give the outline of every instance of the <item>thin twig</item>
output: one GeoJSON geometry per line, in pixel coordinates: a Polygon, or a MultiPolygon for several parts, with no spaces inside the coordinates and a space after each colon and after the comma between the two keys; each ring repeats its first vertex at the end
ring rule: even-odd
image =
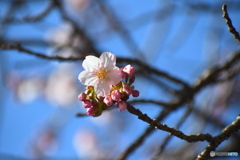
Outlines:
{"type": "MultiPolygon", "coordinates": [[[[179,129],[184,122],[185,122],[187,118],[190,114],[193,108],[193,102],[191,102],[187,105],[189,106],[187,107],[185,112],[177,123],[176,127],[175,128],[175,129],[179,129]]],[[[169,142],[172,138],[171,134],[170,136],[169,134],[164,140],[162,144],[158,149],[156,153],[153,157],[152,160],[156,160],[160,158],[159,157],[169,142]]]]}
{"type": "Polygon", "coordinates": [[[129,112],[135,115],[140,119],[152,126],[153,126],[157,129],[168,132],[171,135],[175,136],[188,142],[192,142],[205,141],[212,142],[212,137],[211,135],[207,133],[208,134],[201,134],[203,133],[197,134],[187,135],[180,131],[173,128],[174,127],[169,127],[165,124],[157,123],[159,122],[155,119],[151,119],[147,114],[143,114],[140,110],[135,108],[131,105],[128,104],[128,108],[127,108],[129,112]]]}
{"type": "Polygon", "coordinates": [[[226,20],[226,24],[228,27],[229,32],[233,34],[236,40],[237,39],[239,42],[240,40],[240,36],[238,32],[236,30],[232,24],[232,22],[228,14],[227,7],[227,6],[225,3],[222,7],[222,11],[223,13],[222,17],[226,20]]]}
{"type": "MultiPolygon", "coordinates": [[[[140,147],[148,136],[155,131],[156,131],[155,128],[150,126],[151,127],[146,128],[146,130],[127,148],[125,150],[119,157],[120,158],[116,158],[119,160],[124,160],[131,154],[139,147],[140,147]]],[[[161,121],[170,113],[170,109],[168,108],[164,108],[156,118],[157,121],[161,121]]]]}
{"type": "Polygon", "coordinates": [[[238,116],[234,122],[233,122],[229,125],[223,129],[222,133],[221,133],[218,135],[214,137],[213,138],[211,142],[207,145],[205,149],[202,153],[198,155],[197,160],[205,160],[210,157],[210,153],[211,151],[215,151],[215,150],[221,143],[229,138],[233,133],[238,131],[240,128],[240,115],[238,115],[238,116]]]}

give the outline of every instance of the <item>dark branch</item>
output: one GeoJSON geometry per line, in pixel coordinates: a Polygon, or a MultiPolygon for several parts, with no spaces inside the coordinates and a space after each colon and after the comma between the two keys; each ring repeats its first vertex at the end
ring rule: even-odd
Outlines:
{"type": "MultiPolygon", "coordinates": [[[[177,129],[179,129],[186,120],[187,118],[190,114],[193,108],[193,102],[191,102],[187,105],[189,106],[187,107],[185,112],[177,123],[178,124],[174,127],[177,129]]],[[[169,142],[172,138],[171,134],[170,136],[169,134],[164,140],[162,144],[158,149],[156,152],[157,153],[153,156],[152,160],[156,160],[160,158],[159,156],[162,154],[165,148],[169,142]]]]}
{"type": "Polygon", "coordinates": [[[147,114],[143,114],[140,110],[135,108],[131,105],[128,105],[128,108],[127,108],[129,112],[135,115],[140,119],[152,126],[153,126],[157,129],[162,130],[167,132],[171,135],[175,136],[188,142],[192,142],[205,141],[212,142],[212,136],[209,134],[199,134],[187,135],[182,132],[171,127],[169,127],[165,124],[158,123],[158,121],[154,119],[151,119],[147,114]]]}
{"type": "Polygon", "coordinates": [[[221,133],[218,135],[214,137],[213,138],[213,139],[206,147],[204,151],[200,154],[198,156],[197,160],[204,160],[210,157],[210,153],[211,151],[215,151],[215,150],[221,143],[229,138],[233,133],[238,131],[240,128],[240,115],[238,115],[238,116],[234,122],[233,122],[229,125],[223,129],[222,133],[221,133]]]}
{"type": "Polygon", "coordinates": [[[222,7],[222,11],[223,13],[222,17],[226,20],[226,24],[228,27],[229,32],[233,34],[236,40],[237,39],[239,42],[240,40],[240,36],[238,32],[236,30],[232,24],[232,22],[228,14],[227,7],[227,6],[225,3],[222,7]]]}

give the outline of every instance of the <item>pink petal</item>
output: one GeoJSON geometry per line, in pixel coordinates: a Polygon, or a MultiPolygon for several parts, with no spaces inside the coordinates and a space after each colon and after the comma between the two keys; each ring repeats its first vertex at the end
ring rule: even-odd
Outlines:
{"type": "Polygon", "coordinates": [[[102,82],[101,82],[95,85],[94,87],[95,91],[98,96],[103,96],[104,97],[110,94],[110,90],[112,86],[110,85],[112,84],[110,84],[106,81],[102,82]]]}
{"type": "Polygon", "coordinates": [[[90,72],[96,71],[99,67],[100,61],[100,59],[94,56],[86,56],[85,60],[83,61],[82,65],[84,69],[90,72]]]}
{"type": "Polygon", "coordinates": [[[114,69],[108,71],[107,75],[108,77],[109,83],[113,84],[111,85],[116,85],[117,84],[121,81],[122,77],[121,71],[118,67],[114,67],[114,69]]]}
{"type": "Polygon", "coordinates": [[[90,72],[86,71],[82,71],[79,75],[78,78],[81,83],[85,85],[95,85],[97,83],[98,79],[97,77],[92,75],[90,72]]]}
{"type": "Polygon", "coordinates": [[[113,54],[109,52],[106,52],[102,53],[102,54],[99,59],[100,59],[102,67],[104,67],[106,69],[111,69],[115,67],[116,63],[116,56],[113,54]]]}

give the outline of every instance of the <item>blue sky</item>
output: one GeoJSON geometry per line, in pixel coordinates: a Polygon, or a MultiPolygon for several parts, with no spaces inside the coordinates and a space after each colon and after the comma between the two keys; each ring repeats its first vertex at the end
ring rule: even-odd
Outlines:
{"type": "MultiPolygon", "coordinates": [[[[75,62],[61,62],[42,59],[15,51],[3,51],[0,54],[1,79],[0,90],[2,96],[0,100],[1,107],[0,112],[0,155],[8,154],[13,156],[30,158],[35,156],[32,150],[34,145],[39,145],[37,141],[44,131],[54,131],[56,136],[48,150],[43,151],[44,156],[63,158],[69,157],[73,158],[90,156],[77,150],[76,143],[77,136],[87,133],[85,141],[90,136],[97,137],[97,143],[107,150],[112,148],[114,154],[119,154],[137,138],[145,129],[148,125],[126,111],[118,112],[116,108],[108,111],[98,118],[87,117],[81,118],[75,118],[76,113],[85,112],[77,98],[78,94],[84,91],[84,86],[78,82],[77,77],[82,70],[81,61],[75,62]],[[70,101],[64,101],[64,96],[76,95],[76,98],[70,101]],[[50,77],[57,83],[47,89],[50,77]],[[70,87],[65,90],[59,90],[59,86],[68,85],[70,82],[70,87]],[[45,92],[52,90],[54,95],[49,98],[45,92]],[[120,145],[113,148],[114,143],[120,145]],[[67,91],[68,94],[59,94],[67,91]],[[36,97],[30,98],[37,93],[36,97]]],[[[130,2],[125,2],[118,0],[105,1],[118,18],[138,48],[132,49],[124,37],[115,30],[109,29],[109,23],[101,16],[91,16],[91,11],[98,11],[97,4],[93,2],[87,9],[79,12],[75,11],[68,6],[68,13],[77,24],[84,26],[87,16],[92,17],[91,23],[85,29],[97,49],[102,52],[108,51],[114,53],[118,57],[128,57],[138,59],[154,67],[164,71],[193,85],[195,79],[201,75],[202,71],[220,61],[224,60],[226,56],[239,48],[239,46],[228,32],[221,14],[221,1],[211,4],[207,1],[195,1],[190,3],[204,2],[215,8],[219,8],[219,11],[202,13],[195,10],[188,10],[184,3],[189,1],[175,2],[134,0],[130,2]],[[157,13],[168,7],[173,9],[169,11],[169,15],[163,15],[168,11],[157,13]],[[184,33],[189,34],[184,39],[184,33]]],[[[61,18],[58,11],[54,9],[41,21],[33,23],[12,24],[6,25],[1,36],[8,41],[29,40],[38,40],[41,45],[29,45],[27,42],[24,46],[37,52],[49,55],[57,54],[51,52],[56,46],[47,46],[43,43],[49,40],[47,35],[58,28],[62,29],[67,24],[61,18]]],[[[136,78],[135,86],[140,92],[140,98],[153,99],[168,101],[172,96],[163,89],[149,80],[140,76],[136,78]]],[[[155,138],[164,137],[168,134],[160,131],[154,133],[129,159],[144,159],[153,154],[144,149],[148,144],[153,144],[155,148],[161,143],[162,139],[155,143],[155,138]]],[[[19,18],[23,16],[40,13],[47,5],[48,0],[40,2],[29,2],[27,8],[22,8],[13,15],[19,18]]],[[[214,99],[213,91],[215,87],[209,87],[196,97],[196,105],[203,106],[209,100],[214,99]]],[[[134,105],[153,118],[162,109],[155,105],[140,105],[134,105]]],[[[185,110],[181,109],[176,111],[162,122],[170,126],[174,126],[185,110]]],[[[223,122],[232,122],[239,112],[235,106],[231,106],[224,114],[223,122]]],[[[228,2],[229,12],[235,25],[239,28],[238,12],[234,9],[234,2],[228,2]]],[[[186,133],[191,133],[194,129],[191,123],[195,116],[190,116],[182,127],[186,133]]],[[[0,2],[0,17],[4,17],[9,6],[9,2],[0,2]]],[[[215,130],[208,126],[199,131],[209,132],[214,134],[219,133],[220,129],[215,130]]],[[[162,79],[161,80],[174,88],[179,86],[162,79]]],[[[171,143],[166,149],[173,149],[175,143],[171,143]]],[[[175,137],[172,141],[185,143],[175,137]]],[[[67,49],[62,55],[71,54],[67,49]]],[[[198,149],[202,151],[203,146],[198,149]]]]}

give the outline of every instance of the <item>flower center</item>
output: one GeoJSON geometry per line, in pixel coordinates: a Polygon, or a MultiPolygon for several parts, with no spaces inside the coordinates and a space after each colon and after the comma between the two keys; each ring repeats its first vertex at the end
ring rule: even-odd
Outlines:
{"type": "Polygon", "coordinates": [[[100,69],[97,74],[97,76],[99,79],[103,79],[106,78],[107,74],[106,76],[106,71],[102,69],[100,69]]]}

